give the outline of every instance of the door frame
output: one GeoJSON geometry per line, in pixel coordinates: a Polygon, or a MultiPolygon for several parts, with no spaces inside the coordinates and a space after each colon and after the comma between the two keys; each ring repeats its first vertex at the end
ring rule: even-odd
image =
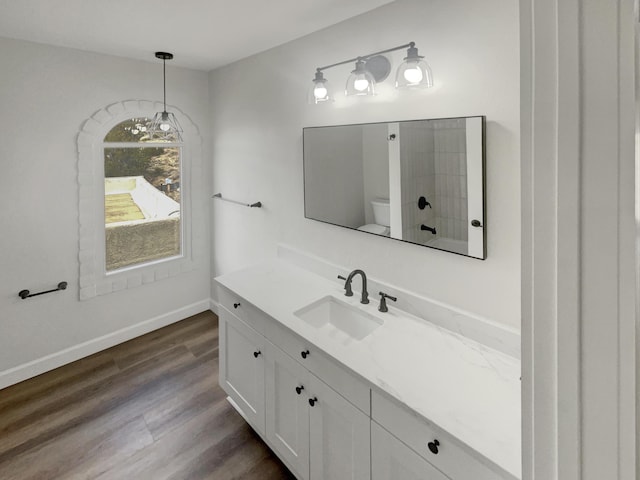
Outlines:
{"type": "Polygon", "coordinates": [[[635,479],[636,470],[636,278],[637,264],[636,246],[634,133],[635,117],[634,0],[520,0],[521,61],[522,312],[522,415],[523,480],[635,479]]]}

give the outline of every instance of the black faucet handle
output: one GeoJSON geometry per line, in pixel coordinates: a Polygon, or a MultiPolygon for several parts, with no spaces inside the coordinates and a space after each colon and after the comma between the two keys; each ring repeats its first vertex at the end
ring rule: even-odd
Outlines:
{"type": "Polygon", "coordinates": [[[351,287],[351,283],[349,279],[344,277],[338,274],[337,278],[345,281],[344,290],[345,288],[345,296],[353,296],[353,292],[351,287]]]}
{"type": "Polygon", "coordinates": [[[388,308],[386,302],[386,298],[395,302],[397,301],[397,297],[394,297],[383,292],[379,292],[380,297],[380,302],[378,310],[382,312],[387,312],[388,308]]]}

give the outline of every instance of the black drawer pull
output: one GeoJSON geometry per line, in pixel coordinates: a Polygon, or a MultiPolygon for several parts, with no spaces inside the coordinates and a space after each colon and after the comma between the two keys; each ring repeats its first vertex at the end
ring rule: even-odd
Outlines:
{"type": "Polygon", "coordinates": [[[319,401],[318,400],[317,397],[313,397],[308,400],[310,406],[313,407],[314,407],[315,403],[319,401]]]}
{"type": "Polygon", "coordinates": [[[261,351],[257,350],[259,351],[254,351],[253,354],[255,358],[259,358],[257,357],[261,355],[261,351]]]}
{"type": "Polygon", "coordinates": [[[236,310],[240,305],[240,303],[234,303],[233,305],[236,310]]]}
{"type": "Polygon", "coordinates": [[[302,386],[299,386],[295,387],[296,392],[299,396],[304,389],[304,386],[300,385],[302,386]]]}
{"type": "Polygon", "coordinates": [[[439,453],[439,449],[438,448],[440,444],[440,443],[436,438],[433,442],[429,442],[427,446],[431,452],[432,453],[436,455],[439,453]]]}
{"type": "Polygon", "coordinates": [[[301,352],[301,355],[303,359],[306,359],[307,357],[310,353],[308,349],[306,350],[301,352]]]}

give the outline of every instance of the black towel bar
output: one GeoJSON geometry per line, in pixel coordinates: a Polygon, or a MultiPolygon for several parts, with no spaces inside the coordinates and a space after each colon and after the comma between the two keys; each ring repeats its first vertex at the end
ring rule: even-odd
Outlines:
{"type": "Polygon", "coordinates": [[[58,284],[57,288],[53,289],[32,294],[30,294],[30,291],[26,289],[22,290],[18,293],[21,299],[24,299],[45,294],[54,292],[66,289],[68,284],[66,283],[68,282],[63,281],[58,284]]]}

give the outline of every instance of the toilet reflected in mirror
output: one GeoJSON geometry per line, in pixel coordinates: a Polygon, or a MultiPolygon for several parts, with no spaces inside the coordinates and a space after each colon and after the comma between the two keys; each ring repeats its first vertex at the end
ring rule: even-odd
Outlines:
{"type": "Polygon", "coordinates": [[[370,202],[373,211],[373,215],[375,223],[366,224],[357,228],[358,230],[385,236],[390,236],[390,206],[389,199],[377,198],[370,202]]]}

